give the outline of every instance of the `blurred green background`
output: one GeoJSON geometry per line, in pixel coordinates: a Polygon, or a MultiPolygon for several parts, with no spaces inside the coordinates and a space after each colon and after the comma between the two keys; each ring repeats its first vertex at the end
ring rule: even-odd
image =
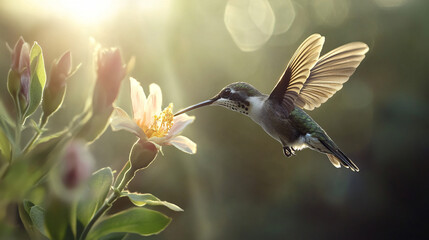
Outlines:
{"type": "MultiPolygon", "coordinates": [[[[155,82],[163,88],[164,106],[173,101],[175,111],[213,96],[223,87],[231,82],[244,81],[252,84],[262,92],[269,93],[298,45],[311,33],[320,33],[326,37],[323,53],[348,42],[361,41],[369,44],[370,50],[366,58],[342,90],[319,108],[309,113],[329,134],[341,148],[360,168],[362,172],[354,173],[344,168],[335,169],[324,155],[306,149],[290,159],[283,156],[281,146],[252,121],[244,116],[219,107],[203,108],[190,113],[197,119],[183,134],[198,143],[197,155],[188,155],[169,146],[148,169],[139,173],[130,189],[153,193],[160,198],[177,204],[185,210],[179,214],[157,207],[174,220],[164,232],[148,239],[374,239],[420,239],[428,225],[427,216],[428,188],[427,175],[429,152],[427,137],[429,126],[428,90],[429,86],[429,1],[420,0],[321,0],[317,1],[301,0],[240,0],[224,1],[203,0],[67,1],[5,0],[0,2],[0,43],[14,44],[21,34],[28,42],[38,41],[44,50],[47,67],[66,50],[72,50],[74,63],[82,63],[80,70],[70,80],[64,106],[52,119],[48,127],[53,131],[61,129],[82,109],[93,85],[92,55],[89,38],[93,38],[105,47],[119,46],[125,59],[136,56],[136,66],[131,75],[140,81],[146,92],[150,83],[155,82]]],[[[99,167],[111,166],[118,171],[127,159],[134,137],[126,132],[113,132],[109,129],[91,148],[99,167]]],[[[1,100],[11,103],[6,88],[6,77],[10,64],[9,52],[6,47],[0,47],[0,71],[4,80],[0,86],[1,100]]],[[[130,112],[129,81],[124,81],[117,104],[130,112]]],[[[127,206],[124,200],[119,205],[127,206]]]]}

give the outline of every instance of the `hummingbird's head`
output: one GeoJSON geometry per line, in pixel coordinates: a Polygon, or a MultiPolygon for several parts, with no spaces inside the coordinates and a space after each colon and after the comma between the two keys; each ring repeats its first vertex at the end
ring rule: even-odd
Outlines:
{"type": "Polygon", "coordinates": [[[227,108],[233,111],[237,111],[248,116],[251,103],[248,101],[249,97],[258,96],[262,95],[259,91],[248,83],[241,82],[237,82],[228,85],[221,90],[217,95],[210,99],[186,108],[176,113],[175,116],[189,111],[197,108],[210,105],[217,106],[222,106],[227,108]]]}

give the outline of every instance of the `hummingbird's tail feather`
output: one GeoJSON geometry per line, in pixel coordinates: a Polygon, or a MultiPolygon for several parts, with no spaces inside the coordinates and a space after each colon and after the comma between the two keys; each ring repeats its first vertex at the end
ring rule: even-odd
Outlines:
{"type": "Polygon", "coordinates": [[[349,168],[353,171],[359,172],[359,169],[355,163],[349,158],[337,147],[333,146],[327,142],[322,140],[319,141],[332,153],[327,155],[332,164],[336,167],[340,167],[339,163],[340,164],[347,168],[349,168]]]}

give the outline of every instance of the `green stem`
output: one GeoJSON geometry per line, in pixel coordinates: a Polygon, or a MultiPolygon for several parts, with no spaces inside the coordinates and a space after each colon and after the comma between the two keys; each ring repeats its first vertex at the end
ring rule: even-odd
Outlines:
{"type": "Polygon", "coordinates": [[[21,132],[22,128],[22,118],[20,105],[18,101],[14,101],[17,113],[16,120],[15,133],[15,137],[13,146],[8,164],[0,173],[1,174],[0,179],[2,179],[6,176],[8,171],[14,160],[19,155],[20,151],[21,132]]]}
{"type": "Polygon", "coordinates": [[[43,131],[42,131],[45,126],[47,123],[48,117],[45,117],[45,116],[43,113],[38,127],[39,129],[39,130],[28,143],[24,149],[23,148],[23,153],[26,154],[31,148],[34,143],[38,140],[41,135],[43,131]]]}
{"type": "Polygon", "coordinates": [[[15,130],[15,141],[12,153],[11,152],[10,164],[12,163],[14,158],[16,158],[20,150],[21,132],[22,126],[19,119],[18,121],[17,119],[15,130]]]}
{"type": "Polygon", "coordinates": [[[80,240],[85,240],[90,230],[95,223],[100,217],[104,215],[105,212],[110,209],[113,203],[120,197],[120,193],[119,191],[115,191],[108,199],[109,200],[105,201],[101,208],[97,211],[88,224],[84,229],[79,239],[80,240]]]}
{"type": "MultiPolygon", "coordinates": [[[[121,193],[128,184],[133,178],[135,173],[131,171],[131,168],[126,168],[125,165],[121,172],[126,170],[123,180],[110,196],[103,204],[98,211],[97,211],[88,224],[84,229],[79,239],[80,240],[85,240],[87,236],[92,227],[100,217],[102,217],[111,207],[114,202],[120,197],[121,197],[121,193]]],[[[122,174],[118,174],[119,177],[122,174]]]]}

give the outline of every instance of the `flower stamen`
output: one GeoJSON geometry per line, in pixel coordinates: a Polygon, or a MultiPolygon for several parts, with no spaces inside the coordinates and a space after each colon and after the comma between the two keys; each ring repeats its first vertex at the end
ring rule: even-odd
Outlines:
{"type": "Polygon", "coordinates": [[[163,137],[168,134],[169,131],[173,125],[173,118],[174,116],[172,112],[173,105],[171,102],[168,107],[167,107],[160,113],[154,116],[153,124],[148,128],[144,131],[146,135],[148,138],[155,137],[163,137]]]}

